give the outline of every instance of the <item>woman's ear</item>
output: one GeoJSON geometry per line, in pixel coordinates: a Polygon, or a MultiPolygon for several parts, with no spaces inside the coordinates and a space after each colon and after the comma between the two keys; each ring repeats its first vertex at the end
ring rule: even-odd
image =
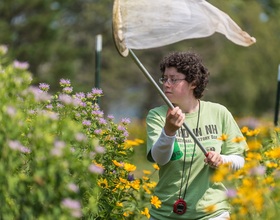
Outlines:
{"type": "Polygon", "coordinates": [[[197,87],[196,82],[192,82],[191,85],[191,89],[195,89],[197,87]]]}

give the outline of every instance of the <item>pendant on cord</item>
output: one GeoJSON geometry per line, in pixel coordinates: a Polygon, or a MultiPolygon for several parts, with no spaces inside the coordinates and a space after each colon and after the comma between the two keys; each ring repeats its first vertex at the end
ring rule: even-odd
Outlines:
{"type": "Polygon", "coordinates": [[[173,212],[177,214],[181,215],[185,213],[187,209],[187,205],[185,201],[181,198],[180,198],[174,203],[173,208],[173,212]]]}

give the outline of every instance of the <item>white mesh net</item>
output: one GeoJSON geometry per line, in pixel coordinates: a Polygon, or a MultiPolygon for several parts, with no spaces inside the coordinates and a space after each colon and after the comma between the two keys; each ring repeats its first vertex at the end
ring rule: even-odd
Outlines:
{"type": "Polygon", "coordinates": [[[115,0],[113,14],[113,28],[116,45],[122,54],[127,48],[134,49],[142,49],[153,48],[163,46],[187,39],[207,37],[217,32],[225,35],[230,40],[236,44],[243,46],[248,46],[256,42],[256,40],[238,26],[228,15],[204,0],[115,0]]]}

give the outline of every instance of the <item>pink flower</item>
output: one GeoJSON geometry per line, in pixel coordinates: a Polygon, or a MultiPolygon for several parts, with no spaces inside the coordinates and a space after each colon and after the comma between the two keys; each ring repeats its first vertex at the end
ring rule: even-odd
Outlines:
{"type": "Polygon", "coordinates": [[[234,189],[228,189],[226,193],[226,194],[228,198],[232,198],[236,196],[237,194],[236,190],[234,189]]]}
{"type": "Polygon", "coordinates": [[[102,89],[94,88],[92,90],[92,94],[97,95],[99,95],[103,93],[102,89]]]}
{"type": "Polygon", "coordinates": [[[73,183],[69,183],[68,186],[69,190],[73,191],[74,192],[78,192],[79,191],[79,187],[75,184],[73,183]]]}
{"type": "Polygon", "coordinates": [[[85,120],[81,123],[85,126],[90,126],[91,125],[91,121],[87,120],[85,120]]]}
{"type": "Polygon", "coordinates": [[[30,153],[31,151],[30,149],[22,145],[19,141],[15,140],[15,141],[12,140],[8,142],[8,144],[11,149],[19,151],[23,153],[30,153]]]}
{"type": "Polygon", "coordinates": [[[69,79],[62,79],[60,80],[60,84],[62,87],[66,87],[71,85],[71,83],[69,79]]]}
{"type": "Polygon", "coordinates": [[[104,147],[100,146],[96,146],[95,149],[96,152],[99,153],[105,153],[106,149],[104,147]]]}
{"type": "Polygon", "coordinates": [[[130,123],[131,122],[129,118],[124,118],[120,121],[125,125],[126,125],[130,123]]]}
{"type": "Polygon", "coordinates": [[[97,166],[93,164],[92,163],[89,167],[89,171],[92,173],[98,174],[102,174],[104,171],[105,170],[101,167],[97,166]]]}
{"type": "Polygon", "coordinates": [[[50,85],[49,85],[45,83],[40,83],[39,85],[39,89],[41,89],[41,90],[46,92],[50,89],[50,85]]]}
{"type": "Polygon", "coordinates": [[[62,205],[67,208],[71,210],[71,213],[73,217],[80,218],[82,215],[80,202],[79,201],[68,198],[66,198],[62,201],[62,205]]]}
{"type": "Polygon", "coordinates": [[[29,64],[26,62],[22,62],[15,60],[13,63],[14,68],[19,69],[20,69],[24,70],[29,68],[29,64]]]}

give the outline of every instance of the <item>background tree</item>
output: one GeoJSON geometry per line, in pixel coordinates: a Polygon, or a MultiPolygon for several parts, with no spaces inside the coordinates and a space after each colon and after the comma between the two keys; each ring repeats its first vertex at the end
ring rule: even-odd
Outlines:
{"type": "MultiPolygon", "coordinates": [[[[143,118],[147,113],[148,109],[163,102],[155,90],[143,76],[139,69],[129,57],[125,58],[121,57],[115,48],[112,36],[112,14],[113,0],[13,0],[0,2],[0,43],[9,46],[10,57],[29,62],[31,71],[35,74],[33,83],[46,82],[55,90],[59,87],[55,83],[60,78],[70,78],[75,88],[80,91],[87,91],[94,87],[95,51],[95,38],[97,34],[101,34],[103,38],[102,65],[101,70],[101,87],[105,93],[101,103],[103,111],[117,115],[143,118]]],[[[160,77],[158,70],[158,64],[163,55],[173,50],[182,50],[193,49],[201,54],[211,73],[211,80],[204,98],[213,101],[224,104],[237,116],[257,116],[272,115],[275,106],[277,72],[279,61],[278,51],[280,34],[279,25],[279,4],[277,0],[252,0],[244,1],[238,0],[226,1],[210,0],[209,2],[231,16],[241,28],[257,39],[257,43],[247,48],[240,47],[227,40],[224,36],[217,34],[207,38],[182,41],[172,45],[154,49],[134,51],[139,59],[156,80],[160,77]]]]}

